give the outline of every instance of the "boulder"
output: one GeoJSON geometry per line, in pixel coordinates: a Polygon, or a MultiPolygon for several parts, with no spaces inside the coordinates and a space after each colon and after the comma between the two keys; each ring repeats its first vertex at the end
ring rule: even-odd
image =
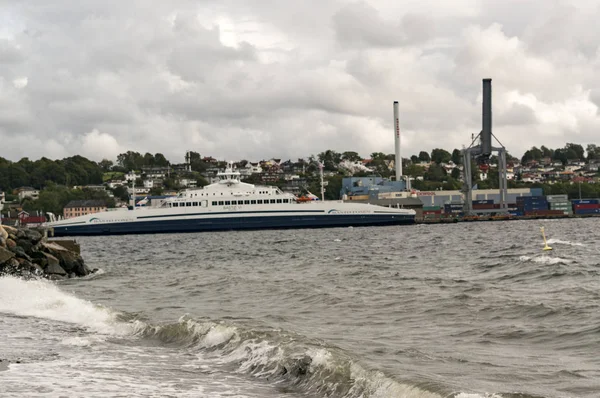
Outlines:
{"type": "Polygon", "coordinates": [[[61,266],[65,271],[69,272],[73,271],[79,274],[78,270],[80,269],[83,264],[81,257],[74,253],[69,251],[55,252],[55,256],[59,261],[61,266]]]}
{"type": "Polygon", "coordinates": [[[50,266],[60,266],[60,263],[58,259],[54,256],[50,254],[46,253],[42,253],[44,257],[45,258],[41,259],[44,265],[42,267],[46,269],[50,266]]]}
{"type": "Polygon", "coordinates": [[[16,241],[10,238],[6,240],[6,247],[10,249],[11,249],[17,246],[16,241]]]}
{"type": "Polygon", "coordinates": [[[7,248],[0,247],[0,264],[5,263],[12,258],[15,257],[15,253],[12,252],[12,251],[5,249],[7,248]]]}
{"type": "Polygon", "coordinates": [[[28,260],[28,261],[32,261],[31,257],[25,253],[24,249],[23,248],[19,246],[16,246],[10,249],[13,253],[15,253],[18,258],[22,258],[28,260]]]}
{"type": "Polygon", "coordinates": [[[58,252],[63,252],[68,250],[64,247],[55,243],[51,242],[43,242],[42,245],[42,249],[47,252],[54,255],[58,252]]]}
{"type": "Polygon", "coordinates": [[[30,240],[21,238],[16,241],[17,246],[22,248],[23,249],[25,253],[30,254],[34,245],[30,240]]]}
{"type": "Polygon", "coordinates": [[[67,272],[59,265],[55,262],[49,262],[47,266],[44,270],[46,274],[51,275],[55,275],[66,276],[67,272]]]}
{"type": "Polygon", "coordinates": [[[1,238],[0,236],[0,247],[6,247],[6,240],[5,238],[1,238]]]}
{"type": "Polygon", "coordinates": [[[2,228],[9,234],[11,234],[16,235],[18,231],[17,228],[12,227],[7,225],[3,225],[2,228]]]}
{"type": "Polygon", "coordinates": [[[8,233],[1,224],[0,226],[0,238],[4,239],[4,240],[8,239],[8,233]]]}
{"type": "Polygon", "coordinates": [[[41,233],[33,229],[26,229],[22,230],[24,235],[24,239],[26,239],[32,243],[33,244],[37,244],[42,238],[43,237],[41,233]]]}

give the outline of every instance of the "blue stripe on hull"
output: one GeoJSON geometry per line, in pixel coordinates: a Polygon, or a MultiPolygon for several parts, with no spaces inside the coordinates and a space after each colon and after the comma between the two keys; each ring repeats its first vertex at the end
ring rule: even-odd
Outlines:
{"type": "Polygon", "coordinates": [[[363,215],[355,214],[351,215],[318,215],[314,216],[308,215],[253,217],[209,218],[143,221],[122,223],[96,223],[81,225],[74,225],[63,227],[54,227],[54,236],[108,235],[160,233],[197,232],[228,230],[286,229],[291,228],[318,228],[360,226],[370,226],[414,224],[414,216],[407,215],[389,214],[363,215]]]}

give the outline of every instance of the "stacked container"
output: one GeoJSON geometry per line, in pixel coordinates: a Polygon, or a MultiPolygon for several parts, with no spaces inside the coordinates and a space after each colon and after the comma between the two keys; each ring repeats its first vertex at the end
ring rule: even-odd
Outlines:
{"type": "Polygon", "coordinates": [[[444,212],[445,214],[454,215],[458,215],[462,214],[463,210],[463,204],[461,203],[446,203],[444,206],[444,212]]]}
{"type": "Polygon", "coordinates": [[[472,202],[472,206],[473,210],[488,210],[495,209],[496,207],[493,200],[473,200],[472,202]]]}
{"type": "Polygon", "coordinates": [[[572,203],[568,200],[568,196],[566,195],[549,195],[546,197],[549,204],[549,210],[560,211],[564,214],[573,214],[572,203]]]}
{"type": "Polygon", "coordinates": [[[440,206],[423,206],[423,217],[426,219],[436,218],[440,218],[441,217],[442,209],[440,206]]]}
{"type": "Polygon", "coordinates": [[[574,214],[579,215],[585,215],[600,214],[600,201],[597,199],[580,199],[576,200],[572,200],[574,214]]]}
{"type": "Polygon", "coordinates": [[[550,215],[548,207],[549,205],[547,199],[543,196],[522,196],[517,198],[517,215],[550,215]]]}

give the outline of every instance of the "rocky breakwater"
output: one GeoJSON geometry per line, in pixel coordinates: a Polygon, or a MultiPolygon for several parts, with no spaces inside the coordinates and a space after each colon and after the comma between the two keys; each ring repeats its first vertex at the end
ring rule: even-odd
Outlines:
{"type": "Polygon", "coordinates": [[[15,228],[7,226],[0,226],[0,275],[9,275],[25,277],[42,277],[53,280],[60,280],[69,278],[85,276],[96,271],[87,267],[79,253],[68,249],[59,242],[48,241],[43,230],[24,228],[15,228]]]}

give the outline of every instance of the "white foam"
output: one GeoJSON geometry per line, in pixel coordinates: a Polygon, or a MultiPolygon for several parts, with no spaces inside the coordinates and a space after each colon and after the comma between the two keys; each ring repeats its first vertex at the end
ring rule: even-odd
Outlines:
{"type": "Polygon", "coordinates": [[[6,276],[0,278],[0,312],[22,316],[28,316],[64,322],[78,325],[98,333],[113,335],[122,335],[131,334],[132,326],[116,321],[117,313],[108,309],[95,305],[88,301],[80,299],[70,294],[61,291],[58,286],[48,280],[33,280],[27,281],[14,277],[6,276]]]}
{"type": "Polygon", "coordinates": [[[564,240],[556,239],[552,238],[547,241],[548,244],[558,244],[574,246],[585,246],[585,244],[578,242],[562,241],[564,240]]]}
{"type": "Polygon", "coordinates": [[[236,332],[236,328],[228,326],[222,325],[214,325],[208,332],[203,339],[202,343],[204,347],[213,347],[219,345],[228,341],[234,336],[236,332]]]}
{"type": "Polygon", "coordinates": [[[572,262],[572,260],[562,258],[558,257],[551,257],[544,255],[535,257],[524,256],[520,256],[519,260],[522,262],[526,262],[529,261],[537,263],[550,265],[562,263],[563,264],[567,264],[572,262]]]}

